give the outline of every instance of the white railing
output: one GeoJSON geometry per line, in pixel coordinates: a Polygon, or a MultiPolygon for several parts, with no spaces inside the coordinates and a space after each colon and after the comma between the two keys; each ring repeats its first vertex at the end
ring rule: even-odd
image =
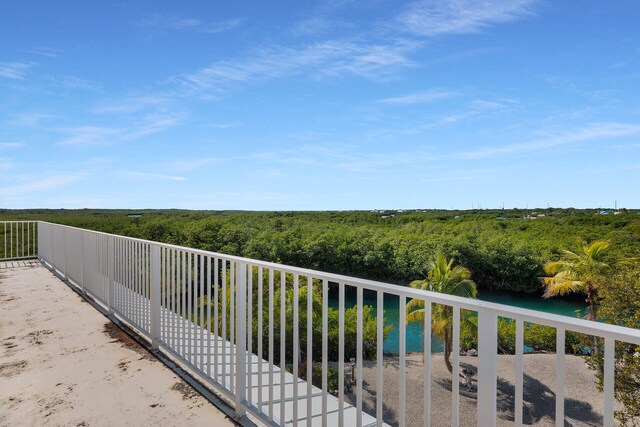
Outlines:
{"type": "MultiPolygon", "coordinates": [[[[614,343],[620,341],[640,345],[640,331],[632,329],[355,278],[177,246],[40,222],[38,236],[38,257],[61,276],[92,296],[112,313],[131,325],[157,349],[169,355],[235,402],[236,415],[241,418],[247,411],[267,425],[384,426],[383,404],[386,394],[383,375],[383,303],[385,294],[399,297],[399,312],[403,315],[408,299],[416,298],[425,302],[424,330],[431,331],[431,303],[453,307],[453,327],[451,423],[459,425],[460,391],[460,367],[459,350],[461,310],[471,310],[478,315],[478,357],[477,426],[497,425],[497,317],[513,319],[516,324],[515,387],[515,425],[523,424],[523,350],[525,321],[557,328],[556,385],[556,425],[564,426],[565,392],[565,331],[575,331],[604,339],[604,383],[603,422],[606,427],[614,425],[614,343]],[[363,412],[363,295],[364,291],[376,293],[376,384],[368,384],[369,392],[375,394],[374,414],[363,412]],[[345,294],[349,290],[357,294],[357,332],[354,355],[345,353],[345,294]],[[330,288],[338,289],[338,358],[332,364],[328,352],[328,305],[330,288]],[[345,397],[345,360],[356,358],[355,397],[353,406],[345,397]],[[338,392],[328,389],[330,364],[338,366],[338,392]],[[303,379],[313,378],[313,364],[322,368],[317,386],[303,379]],[[320,342],[314,342],[313,326],[321,324],[320,342]],[[302,296],[306,296],[305,307],[299,304],[302,296]],[[313,306],[320,298],[321,310],[313,306]]],[[[405,321],[400,320],[399,379],[397,424],[406,425],[407,370],[405,321]]],[[[423,425],[431,424],[431,357],[424,357],[423,425]]],[[[431,341],[424,339],[424,353],[431,354],[431,341]]]]}
{"type": "Polygon", "coordinates": [[[15,260],[33,258],[37,257],[37,221],[0,221],[0,233],[2,233],[0,239],[0,261],[15,260]]]}

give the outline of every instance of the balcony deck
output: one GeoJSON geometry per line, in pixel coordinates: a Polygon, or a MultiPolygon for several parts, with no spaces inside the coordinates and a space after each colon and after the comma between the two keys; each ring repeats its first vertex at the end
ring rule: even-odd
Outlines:
{"type": "MultiPolygon", "coordinates": [[[[2,311],[5,316],[22,307],[33,307],[36,314],[50,314],[49,310],[39,312],[38,307],[48,306],[55,301],[57,311],[63,313],[61,330],[70,331],[67,337],[49,334],[50,329],[43,329],[49,318],[45,315],[40,319],[34,319],[21,312],[12,314],[32,326],[33,331],[7,329],[1,338],[6,346],[11,346],[16,336],[32,337],[46,335],[48,344],[55,344],[55,348],[41,347],[35,348],[42,354],[61,351],[65,354],[63,349],[80,347],[81,335],[96,335],[105,328],[105,318],[94,310],[88,310],[92,314],[84,313],[89,306],[78,304],[76,294],[35,260],[0,262],[1,297],[7,294],[11,307],[3,300],[2,311]],[[90,332],[75,329],[78,317],[84,320],[88,318],[88,325],[94,326],[90,332]],[[24,302],[31,295],[35,297],[28,305],[24,302]],[[36,289],[46,290],[46,296],[36,289]]],[[[168,326],[179,322],[183,348],[187,350],[183,356],[173,355],[197,369],[211,372],[210,378],[227,390],[234,389],[235,345],[164,309],[161,314],[162,322],[162,336],[167,340],[177,339],[168,326]],[[212,361],[215,356],[219,362],[212,361]],[[211,343],[210,348],[204,343],[211,343]]],[[[281,425],[291,424],[294,402],[294,386],[298,388],[298,413],[307,414],[307,383],[285,371],[284,376],[284,395],[281,397],[281,371],[278,366],[273,366],[273,382],[269,382],[269,362],[251,354],[248,372],[251,377],[249,402],[259,402],[262,397],[263,412],[268,410],[269,388],[273,389],[273,412],[275,422],[281,425]],[[284,405],[285,418],[282,423],[280,419],[282,401],[284,405]],[[261,390],[258,378],[260,370],[263,378],[261,390]]],[[[117,285],[116,293],[122,301],[126,301],[140,313],[148,311],[150,303],[147,298],[124,287],[117,285]]],[[[111,363],[114,372],[107,372],[103,379],[126,372],[135,367],[121,360],[132,358],[122,355],[122,350],[114,345],[100,351],[111,355],[107,359],[118,359],[118,363],[111,363]]],[[[312,425],[320,424],[322,415],[322,390],[312,387],[312,425]]],[[[30,361],[16,361],[9,357],[3,357],[2,364],[10,378],[22,374],[22,366],[29,366],[30,361]]],[[[47,367],[52,372],[64,372],[78,364],[62,357],[52,359],[53,364],[47,367]]],[[[329,395],[327,404],[329,425],[338,425],[338,399],[329,395]]],[[[84,363],[89,371],[74,371],[74,376],[80,381],[93,375],[92,363],[101,366],[110,362],[97,361],[93,356],[84,363]]],[[[354,405],[344,404],[345,425],[354,425],[357,415],[354,405]]],[[[56,387],[52,388],[53,378],[45,382],[48,386],[30,397],[42,395],[56,396],[56,387]]],[[[136,324],[135,319],[138,314],[132,313],[132,319],[127,319],[142,335],[149,326],[136,324]]],[[[372,426],[376,424],[375,419],[367,414],[363,414],[363,426],[372,426]]],[[[24,397],[12,396],[2,397],[3,402],[8,399],[9,403],[24,397]]],[[[143,401],[136,413],[154,403],[143,401]]],[[[69,378],[54,377],[64,386],[69,378]]],[[[95,388],[111,386],[98,382],[92,383],[95,388]]],[[[157,374],[141,366],[149,376],[157,374]]],[[[153,394],[143,393],[147,399],[157,394],[157,389],[153,394]]],[[[199,396],[196,405],[205,406],[199,396]]],[[[85,341],[86,346],[79,353],[85,352],[90,343],[85,341]]],[[[185,392],[195,397],[197,391],[185,392]]],[[[214,410],[212,414],[201,414],[209,417],[217,414],[214,410]]],[[[173,411],[180,411],[179,405],[173,407],[173,411]]],[[[125,395],[131,391],[123,391],[117,395],[125,395]]],[[[65,410],[56,416],[65,417],[65,410]]],[[[149,353],[147,360],[154,360],[149,353]]],[[[91,342],[92,347],[101,344],[91,342]]],[[[183,387],[188,390],[189,386],[185,383],[183,387]]],[[[22,383],[15,388],[24,388],[22,383]]],[[[306,423],[304,416],[299,421],[306,423]]],[[[69,416],[77,416],[71,411],[69,416]]],[[[19,378],[11,381],[20,382],[19,378]]],[[[89,397],[95,392],[88,392],[89,397]]]]}
{"type": "Polygon", "coordinates": [[[188,421],[188,425],[236,425],[221,410],[212,405],[196,391],[145,349],[130,338],[92,307],[46,269],[34,261],[0,262],[0,339],[4,347],[0,359],[0,425],[170,425],[174,419],[188,421]]]}

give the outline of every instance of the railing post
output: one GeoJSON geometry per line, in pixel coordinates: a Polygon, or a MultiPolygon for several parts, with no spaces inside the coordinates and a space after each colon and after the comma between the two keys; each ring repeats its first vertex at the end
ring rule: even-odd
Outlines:
{"type": "Polygon", "coordinates": [[[113,315],[114,295],[114,283],[115,269],[114,238],[110,235],[107,240],[107,270],[108,274],[107,293],[107,303],[109,314],[113,315]]]}
{"type": "Polygon", "coordinates": [[[246,383],[246,370],[247,356],[246,352],[247,332],[247,316],[246,312],[247,300],[247,264],[238,262],[236,266],[236,308],[235,313],[236,317],[235,321],[236,325],[236,364],[235,405],[236,419],[243,417],[246,413],[244,405],[247,396],[246,383]]]}
{"type": "Polygon", "coordinates": [[[84,233],[83,231],[79,231],[80,241],[80,252],[81,274],[81,280],[80,278],[82,294],[86,296],[85,285],[85,262],[84,239],[84,233]]]}
{"type": "MultiPolygon", "coordinates": [[[[41,228],[42,224],[40,220],[36,222],[37,230],[37,256],[40,261],[44,260],[44,255],[41,250],[42,246],[42,240],[41,236],[44,234],[41,232],[41,228]]],[[[6,254],[6,248],[5,250],[5,256],[6,254]]],[[[33,240],[36,241],[36,239],[33,240]]]]}
{"type": "Polygon", "coordinates": [[[67,256],[66,251],[66,227],[62,227],[63,235],[62,243],[63,247],[62,249],[63,259],[63,269],[62,273],[65,280],[67,279],[67,275],[66,270],[67,272],[66,265],[67,256]]]}
{"type": "Polygon", "coordinates": [[[159,246],[155,244],[150,244],[151,258],[151,320],[151,324],[150,331],[152,339],[152,349],[158,349],[160,336],[160,312],[161,308],[160,303],[160,250],[159,246]]]}
{"type": "Polygon", "coordinates": [[[479,311],[478,314],[478,386],[477,423],[478,427],[483,427],[496,426],[497,382],[497,315],[491,312],[479,311]]]}

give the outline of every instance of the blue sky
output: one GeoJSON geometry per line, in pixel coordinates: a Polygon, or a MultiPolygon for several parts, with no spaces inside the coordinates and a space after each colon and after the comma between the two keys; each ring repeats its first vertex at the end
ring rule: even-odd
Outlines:
{"type": "Polygon", "coordinates": [[[253,209],[260,210],[317,210],[395,208],[547,207],[593,207],[618,205],[640,209],[640,6],[636,1],[594,2],[536,0],[320,1],[160,2],[20,1],[0,3],[0,207],[253,209]]]}

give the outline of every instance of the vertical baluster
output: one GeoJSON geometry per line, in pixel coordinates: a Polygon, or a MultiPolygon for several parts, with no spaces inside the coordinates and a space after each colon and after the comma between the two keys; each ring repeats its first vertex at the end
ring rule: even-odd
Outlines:
{"type": "Polygon", "coordinates": [[[605,338],[604,369],[604,381],[603,385],[604,389],[604,406],[603,417],[604,427],[614,427],[614,410],[615,388],[614,390],[615,381],[614,377],[615,371],[615,339],[608,337],[605,338]]]}
{"type": "Polygon", "coordinates": [[[424,331],[423,354],[424,358],[423,375],[424,388],[423,405],[423,423],[425,427],[429,427],[431,418],[430,416],[431,412],[431,316],[432,306],[430,301],[426,300],[424,302],[424,331]]]}
{"type": "Polygon", "coordinates": [[[268,344],[269,360],[269,379],[268,383],[269,387],[269,421],[273,422],[274,378],[274,374],[273,370],[274,364],[274,342],[273,338],[275,321],[274,316],[274,271],[271,267],[269,270],[269,281],[268,285],[269,289],[269,308],[268,306],[269,314],[268,318],[269,320],[269,340],[268,344]]]}
{"type": "Polygon", "coordinates": [[[207,288],[206,292],[207,310],[207,318],[206,322],[207,328],[207,376],[211,378],[211,340],[212,336],[211,329],[211,295],[212,277],[212,273],[211,256],[207,256],[207,288]]]}
{"type": "Polygon", "coordinates": [[[194,349],[194,336],[192,310],[193,299],[192,262],[192,254],[187,251],[187,283],[186,281],[187,289],[187,315],[186,324],[187,348],[186,353],[188,362],[195,366],[194,349]]]}
{"type": "Polygon", "coordinates": [[[280,296],[280,311],[281,315],[280,324],[280,398],[280,424],[285,425],[285,402],[286,396],[285,389],[286,355],[286,349],[285,345],[286,341],[286,284],[285,272],[281,270],[280,281],[280,289],[281,287],[280,296]]]}
{"type": "Polygon", "coordinates": [[[198,255],[200,267],[199,299],[198,299],[200,306],[200,365],[200,369],[204,371],[204,311],[204,272],[205,260],[203,255],[198,255]]]}
{"type": "MultiPolygon", "coordinates": [[[[247,385],[249,390],[253,390],[253,378],[252,360],[253,340],[252,325],[253,320],[252,316],[253,304],[253,282],[252,278],[253,274],[253,266],[249,264],[247,267],[247,274],[248,278],[247,287],[247,291],[248,295],[247,300],[247,311],[246,315],[247,323],[247,352],[248,356],[247,363],[247,385]]],[[[252,392],[247,395],[249,405],[253,404],[252,392]]]]}
{"type": "Polygon", "coordinates": [[[322,287],[322,426],[327,427],[328,423],[327,417],[328,405],[328,351],[328,281],[323,278],[322,287]]]}
{"type": "Polygon", "coordinates": [[[186,289],[187,285],[186,280],[186,256],[185,251],[180,250],[180,268],[181,274],[180,283],[181,303],[180,310],[179,327],[178,334],[180,341],[180,354],[186,358],[185,348],[186,346],[185,340],[186,338],[186,325],[185,321],[186,305],[186,289]]]}
{"type": "Polygon", "coordinates": [[[454,306],[450,308],[453,310],[452,341],[452,355],[453,359],[452,386],[452,426],[457,427],[459,424],[459,373],[460,369],[459,366],[460,346],[459,342],[460,336],[460,308],[454,306]]]}
{"type": "MultiPolygon", "coordinates": [[[[497,314],[485,311],[478,311],[478,389],[477,393],[478,399],[478,426],[495,426],[497,421],[497,336],[497,314]]],[[[458,313],[457,325],[458,329],[460,324],[459,319],[459,309],[455,308],[454,314],[458,313]]],[[[456,327],[456,319],[454,316],[454,332],[456,327]]],[[[460,366],[456,358],[454,362],[460,366]]],[[[460,378],[457,373],[455,379],[460,378]]],[[[460,350],[454,348],[454,352],[460,350]]],[[[459,384],[459,380],[455,381],[459,384]]],[[[457,338],[459,341],[459,334],[457,338]]]]}
{"type": "Polygon", "coordinates": [[[312,357],[313,345],[312,327],[313,317],[313,281],[311,276],[307,276],[307,347],[306,351],[307,355],[306,367],[307,393],[307,426],[311,427],[312,423],[312,387],[313,375],[312,371],[313,367],[313,361],[312,357]]]}
{"type": "MultiPolygon", "coordinates": [[[[218,316],[219,316],[219,279],[218,258],[214,258],[214,328],[215,332],[214,337],[214,375],[215,381],[219,381],[218,372],[218,366],[220,365],[219,356],[220,333],[218,316]]],[[[223,284],[224,286],[224,279],[223,284]]]]}
{"type": "Polygon", "coordinates": [[[293,351],[292,353],[293,361],[293,422],[294,426],[298,424],[298,418],[299,420],[298,412],[299,402],[298,398],[299,378],[299,333],[299,302],[298,298],[299,290],[299,274],[294,274],[293,295],[293,351]]]}
{"type": "Polygon", "coordinates": [[[556,426],[560,427],[564,427],[565,385],[565,330],[562,328],[557,328],[556,357],[556,426]]]}
{"type": "Polygon", "coordinates": [[[376,367],[377,371],[376,392],[376,423],[378,427],[381,427],[383,423],[383,406],[384,374],[383,355],[384,333],[383,335],[384,327],[384,293],[381,291],[377,291],[377,315],[376,319],[377,325],[377,360],[376,367]]]}
{"type": "Polygon", "coordinates": [[[523,360],[524,338],[524,327],[522,319],[516,319],[516,328],[515,345],[516,349],[515,368],[515,402],[514,419],[516,426],[523,426],[523,381],[524,371],[523,360]]]}
{"type": "Polygon", "coordinates": [[[237,324],[236,345],[237,345],[235,369],[235,409],[236,419],[243,417],[246,412],[244,403],[247,399],[246,368],[247,364],[247,322],[247,317],[246,313],[247,307],[247,265],[242,262],[237,262],[235,282],[237,295],[237,308],[236,312],[237,318],[236,326],[237,324]]]}
{"type": "Polygon", "coordinates": [[[235,295],[236,291],[235,274],[235,262],[230,262],[230,274],[229,278],[230,286],[230,300],[229,304],[230,314],[230,364],[230,375],[231,373],[230,382],[231,390],[235,392],[235,355],[236,351],[235,328],[235,295]]]}
{"type": "Polygon", "coordinates": [[[362,397],[363,392],[362,387],[362,369],[363,347],[363,332],[362,334],[363,326],[363,291],[362,287],[357,287],[357,342],[356,361],[357,365],[356,370],[356,385],[357,393],[356,400],[357,418],[356,423],[358,427],[362,426],[362,397]]]}
{"type": "Polygon", "coordinates": [[[399,426],[404,427],[406,424],[406,323],[405,319],[406,311],[406,296],[400,296],[399,301],[399,426]]]}
{"type": "Polygon", "coordinates": [[[339,381],[338,400],[339,398],[338,407],[338,421],[339,427],[344,427],[344,337],[345,332],[344,329],[344,303],[345,287],[344,283],[339,283],[339,353],[338,357],[339,367],[339,381]]]}
{"type": "Polygon", "coordinates": [[[258,282],[257,291],[258,295],[257,320],[257,325],[258,341],[257,345],[258,377],[258,405],[259,413],[263,413],[263,359],[263,267],[259,266],[258,269],[258,282]]]}
{"type": "Polygon", "coordinates": [[[227,261],[222,259],[222,305],[223,303],[222,312],[222,351],[223,355],[222,372],[222,376],[224,383],[224,387],[230,390],[231,388],[227,381],[227,371],[226,367],[228,362],[227,361],[227,292],[227,261]]]}
{"type": "Polygon", "coordinates": [[[176,260],[177,256],[175,249],[170,249],[170,255],[169,257],[171,273],[170,271],[171,278],[171,282],[170,301],[171,307],[170,311],[171,319],[170,326],[171,330],[170,343],[171,349],[177,352],[176,329],[177,307],[176,308],[177,286],[177,264],[176,260]]]}

